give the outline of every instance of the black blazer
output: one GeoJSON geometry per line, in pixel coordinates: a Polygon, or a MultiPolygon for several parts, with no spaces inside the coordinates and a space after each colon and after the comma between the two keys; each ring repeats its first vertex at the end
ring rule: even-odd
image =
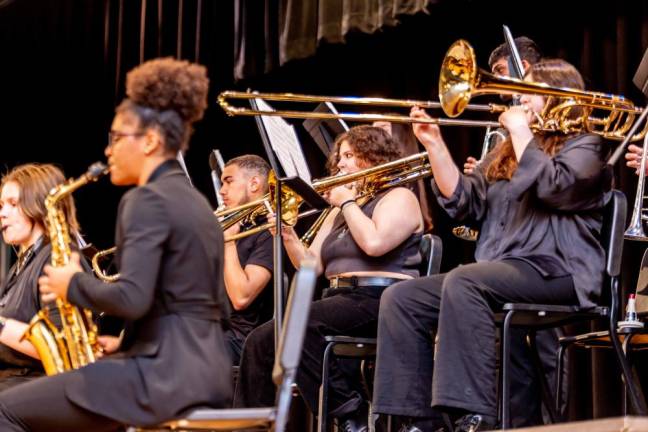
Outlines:
{"type": "Polygon", "coordinates": [[[72,303],[124,318],[129,322],[121,351],[84,368],[65,374],[65,393],[72,402],[91,411],[124,423],[148,426],[180,415],[185,411],[198,405],[225,406],[231,398],[231,364],[225,347],[220,321],[229,314],[223,279],[223,236],[222,231],[206,199],[190,185],[175,161],[167,161],[157,168],[146,185],[134,189],[125,194],[120,203],[116,231],[117,263],[121,276],[118,282],[110,284],[104,283],[86,274],[75,274],[69,287],[68,298],[72,303]]]}

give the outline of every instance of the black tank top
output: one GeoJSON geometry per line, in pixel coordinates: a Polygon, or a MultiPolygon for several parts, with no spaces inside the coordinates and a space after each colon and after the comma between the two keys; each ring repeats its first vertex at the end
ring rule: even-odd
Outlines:
{"type": "MultiPolygon", "coordinates": [[[[373,257],[368,255],[357,245],[348,229],[346,222],[341,211],[336,217],[331,231],[322,244],[321,256],[326,277],[330,277],[344,273],[353,273],[366,271],[379,272],[391,272],[404,274],[414,277],[419,277],[418,269],[422,260],[419,248],[422,233],[414,233],[394,249],[379,257],[373,257]]],[[[375,207],[388,191],[378,194],[379,195],[361,207],[365,215],[371,218],[375,207]]]]}

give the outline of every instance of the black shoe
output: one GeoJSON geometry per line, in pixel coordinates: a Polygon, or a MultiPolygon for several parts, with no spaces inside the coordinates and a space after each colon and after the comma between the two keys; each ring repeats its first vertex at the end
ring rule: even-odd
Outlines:
{"type": "MultiPolygon", "coordinates": [[[[422,429],[415,425],[411,424],[403,424],[399,430],[398,432],[427,432],[427,430],[431,430],[432,429],[426,428],[422,429]]],[[[444,427],[440,427],[433,430],[433,432],[447,432],[447,431],[444,427]]]]}
{"type": "Polygon", "coordinates": [[[348,418],[340,423],[339,424],[338,429],[343,432],[368,432],[368,423],[366,417],[363,422],[362,419],[348,418]]]}
{"type": "Polygon", "coordinates": [[[366,404],[362,404],[356,411],[338,419],[338,429],[342,432],[368,432],[368,409],[366,404]]]}
{"type": "Polygon", "coordinates": [[[482,416],[478,414],[468,414],[465,415],[455,422],[455,432],[473,432],[491,430],[493,429],[493,425],[490,424],[483,420],[482,416]]]}

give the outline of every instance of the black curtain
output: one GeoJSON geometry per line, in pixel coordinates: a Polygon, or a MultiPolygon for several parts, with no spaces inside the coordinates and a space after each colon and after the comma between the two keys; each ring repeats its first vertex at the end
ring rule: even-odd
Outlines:
{"type": "MultiPolygon", "coordinates": [[[[215,103],[218,92],[227,89],[389,97],[436,100],[438,70],[447,47],[461,37],[473,44],[482,67],[486,67],[489,52],[503,41],[501,24],[509,25],[515,35],[525,35],[537,41],[547,56],[566,58],[581,70],[590,89],[624,95],[643,107],[645,98],[630,82],[648,44],[648,3],[625,0],[603,4],[581,1],[550,0],[525,5],[524,13],[517,2],[451,0],[427,2],[427,13],[396,14],[399,24],[376,27],[372,33],[349,27],[342,39],[321,38],[307,44],[315,52],[309,58],[287,60],[281,66],[279,46],[265,38],[280,39],[282,26],[301,28],[302,22],[282,21],[280,5],[295,7],[299,2],[268,0],[252,2],[259,10],[246,9],[252,19],[242,19],[241,3],[202,0],[55,0],[18,0],[0,3],[0,85],[3,115],[0,121],[0,172],[29,161],[53,162],[63,167],[69,176],[79,175],[91,162],[102,158],[114,107],[123,96],[125,72],[139,63],[142,51],[145,59],[167,54],[201,62],[208,67],[211,82],[209,110],[197,127],[186,160],[195,185],[214,203],[214,194],[209,180],[208,153],[218,147],[226,159],[245,153],[264,154],[254,120],[247,118],[227,118],[215,103]],[[255,63],[240,63],[238,54],[245,43],[242,34],[264,47],[263,56],[250,56],[255,63]],[[143,47],[141,43],[142,21],[145,25],[143,47]],[[248,77],[234,81],[238,72],[248,77]]],[[[571,419],[580,419],[621,414],[619,376],[609,352],[593,356],[579,351],[573,360],[571,419]]],[[[112,245],[116,205],[123,192],[105,181],[85,187],[75,193],[82,225],[88,238],[102,248],[112,245]]],[[[443,270],[471,260],[474,246],[450,235],[451,221],[435,206],[435,231],[444,241],[443,270]]],[[[446,127],[443,132],[457,163],[461,164],[468,155],[479,155],[484,130],[446,127]]],[[[623,298],[633,290],[644,246],[639,243],[627,242],[624,249],[622,282],[623,298]]],[[[637,176],[620,164],[616,167],[617,187],[625,192],[632,206],[637,176]]],[[[313,161],[312,171],[317,172],[324,158],[314,144],[304,139],[305,152],[313,161]]],[[[371,5],[379,1],[348,2],[348,4],[371,5]]],[[[642,359],[638,359],[640,372],[645,375],[642,359]]]]}

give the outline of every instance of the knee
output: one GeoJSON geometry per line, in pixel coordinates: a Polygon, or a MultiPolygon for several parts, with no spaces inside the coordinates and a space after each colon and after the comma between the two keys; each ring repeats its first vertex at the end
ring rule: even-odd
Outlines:
{"type": "Polygon", "coordinates": [[[479,292],[479,281],[476,279],[476,275],[471,270],[469,265],[464,266],[461,266],[449,272],[442,286],[442,304],[450,303],[457,304],[467,302],[479,292]]]}
{"type": "Polygon", "coordinates": [[[389,287],[382,293],[380,301],[379,319],[384,319],[391,316],[396,316],[409,311],[411,309],[408,307],[412,302],[412,289],[409,289],[411,281],[406,281],[402,282],[399,282],[389,287]]]}

